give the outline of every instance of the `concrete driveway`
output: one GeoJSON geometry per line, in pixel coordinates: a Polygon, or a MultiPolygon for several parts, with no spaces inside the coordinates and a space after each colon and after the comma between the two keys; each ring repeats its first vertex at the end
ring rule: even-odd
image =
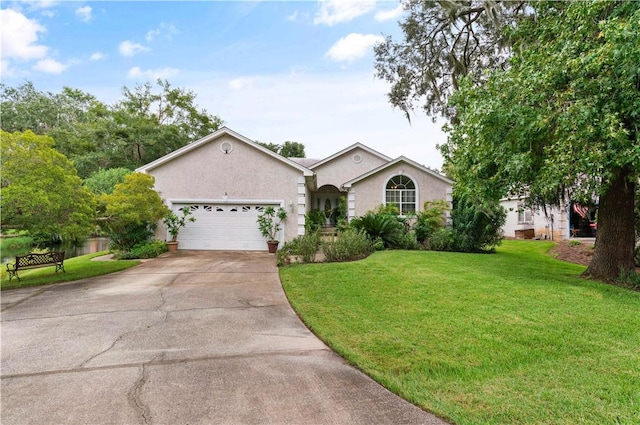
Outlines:
{"type": "Polygon", "coordinates": [[[398,398],[346,363],[306,329],[289,306],[280,284],[273,256],[265,253],[245,253],[181,251],[146,262],[126,271],[102,277],[46,287],[3,291],[1,321],[1,424],[418,424],[441,424],[445,422],[398,398]]]}

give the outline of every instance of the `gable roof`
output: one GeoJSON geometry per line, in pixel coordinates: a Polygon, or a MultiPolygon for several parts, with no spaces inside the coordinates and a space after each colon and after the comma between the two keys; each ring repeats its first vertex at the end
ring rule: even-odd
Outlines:
{"type": "Polygon", "coordinates": [[[345,188],[350,188],[353,184],[365,179],[372,175],[384,170],[401,162],[405,163],[419,169],[424,172],[447,183],[452,185],[454,182],[446,177],[410,159],[403,156],[401,156],[376,168],[343,184],[342,187],[345,188]]]}
{"type": "Polygon", "coordinates": [[[151,170],[202,146],[208,143],[216,140],[225,135],[230,136],[268,155],[281,162],[302,172],[305,177],[314,177],[315,173],[309,169],[266,148],[238,133],[226,127],[221,127],[220,129],[194,142],[188,144],[168,154],[138,168],[134,171],[147,173],[151,170]]]}
{"type": "Polygon", "coordinates": [[[364,145],[358,142],[332,155],[309,166],[310,170],[319,167],[319,166],[328,162],[357,148],[364,150],[380,158],[385,161],[390,161],[391,158],[364,145]]]}

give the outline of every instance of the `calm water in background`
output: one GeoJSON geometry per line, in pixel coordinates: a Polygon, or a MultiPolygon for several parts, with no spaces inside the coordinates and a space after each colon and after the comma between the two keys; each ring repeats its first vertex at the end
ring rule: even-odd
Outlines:
{"type": "MultiPolygon", "coordinates": [[[[90,238],[78,243],[66,243],[51,245],[44,247],[54,251],[65,251],[65,259],[107,250],[109,243],[109,238],[90,238]]],[[[29,247],[24,247],[24,248],[13,250],[3,250],[1,254],[3,264],[14,260],[16,255],[22,255],[27,254],[33,250],[29,247]]]]}

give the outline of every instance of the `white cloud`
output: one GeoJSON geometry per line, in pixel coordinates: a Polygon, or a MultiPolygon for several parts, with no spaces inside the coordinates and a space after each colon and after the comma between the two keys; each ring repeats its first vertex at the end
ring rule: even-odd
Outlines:
{"type": "Polygon", "coordinates": [[[350,62],[365,56],[365,55],[371,51],[371,47],[378,43],[382,42],[385,39],[381,36],[370,34],[364,34],[352,33],[340,39],[329,49],[324,56],[336,62],[350,62]]]}
{"type": "Polygon", "coordinates": [[[88,23],[89,22],[93,19],[92,12],[92,8],[89,6],[84,6],[77,9],[76,9],[75,13],[78,18],[84,22],[88,23]]]}
{"type": "Polygon", "coordinates": [[[149,48],[137,43],[127,40],[120,43],[118,47],[119,52],[124,56],[133,56],[139,53],[150,50],[149,48]]]}
{"type": "Polygon", "coordinates": [[[399,4],[396,8],[389,10],[383,10],[376,12],[374,17],[376,21],[381,22],[390,20],[394,19],[398,17],[403,13],[404,9],[402,4],[399,4]]]}
{"type": "Polygon", "coordinates": [[[39,24],[37,21],[29,19],[21,13],[10,9],[2,9],[0,12],[0,19],[1,27],[0,32],[1,48],[3,59],[14,59],[27,60],[45,58],[49,49],[47,46],[37,44],[38,42],[38,33],[46,31],[46,28],[39,24]]]}
{"type": "Polygon", "coordinates": [[[375,79],[371,72],[349,73],[340,72],[335,74],[286,73],[274,75],[230,76],[213,76],[209,73],[195,74],[181,74],[182,80],[178,84],[199,94],[196,100],[198,105],[225,120],[227,126],[253,140],[278,143],[291,140],[303,143],[308,157],[321,159],[337,152],[358,141],[393,158],[404,155],[422,164],[435,168],[442,167],[442,157],[435,145],[445,143],[446,137],[440,128],[444,122],[433,123],[429,117],[423,114],[416,114],[409,125],[401,111],[394,110],[387,101],[388,86],[385,82],[375,79]],[[233,89],[228,82],[250,80],[252,85],[242,90],[233,89]]]}
{"type": "Polygon", "coordinates": [[[236,78],[230,81],[228,85],[230,89],[236,90],[240,90],[244,89],[251,88],[255,80],[256,79],[252,78],[243,77],[241,78],[236,78]]]}
{"type": "Polygon", "coordinates": [[[61,63],[53,59],[48,58],[44,59],[38,61],[33,67],[34,70],[46,73],[53,74],[60,74],[70,66],[61,63]]]}
{"type": "Polygon", "coordinates": [[[351,21],[355,18],[365,14],[375,8],[376,0],[320,0],[320,7],[315,16],[314,21],[314,25],[323,24],[331,26],[338,23],[351,21]]]}
{"type": "Polygon", "coordinates": [[[127,77],[131,79],[144,78],[151,80],[164,79],[177,75],[180,71],[178,69],[166,67],[164,68],[143,70],[139,67],[134,67],[129,70],[127,77]]]}
{"type": "Polygon", "coordinates": [[[287,16],[286,19],[288,21],[294,22],[298,20],[299,15],[298,11],[294,11],[292,14],[287,16]]]}
{"type": "Polygon", "coordinates": [[[107,56],[105,54],[99,51],[97,51],[92,54],[89,59],[92,61],[98,61],[103,59],[107,56]]]}
{"type": "Polygon", "coordinates": [[[173,24],[161,23],[159,27],[148,31],[145,37],[146,41],[149,42],[153,41],[156,38],[161,35],[163,35],[163,39],[170,40],[174,37],[172,36],[179,34],[179,31],[173,24]]]}

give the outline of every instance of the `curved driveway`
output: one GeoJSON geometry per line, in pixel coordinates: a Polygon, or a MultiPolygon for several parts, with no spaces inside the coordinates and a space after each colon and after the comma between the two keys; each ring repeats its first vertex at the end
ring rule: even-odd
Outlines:
{"type": "Polygon", "coordinates": [[[419,424],[441,424],[445,422],[398,398],[346,363],[306,329],[289,306],[280,284],[273,256],[265,253],[245,253],[181,251],[146,262],[122,273],[46,287],[2,291],[1,424],[419,424]]]}

